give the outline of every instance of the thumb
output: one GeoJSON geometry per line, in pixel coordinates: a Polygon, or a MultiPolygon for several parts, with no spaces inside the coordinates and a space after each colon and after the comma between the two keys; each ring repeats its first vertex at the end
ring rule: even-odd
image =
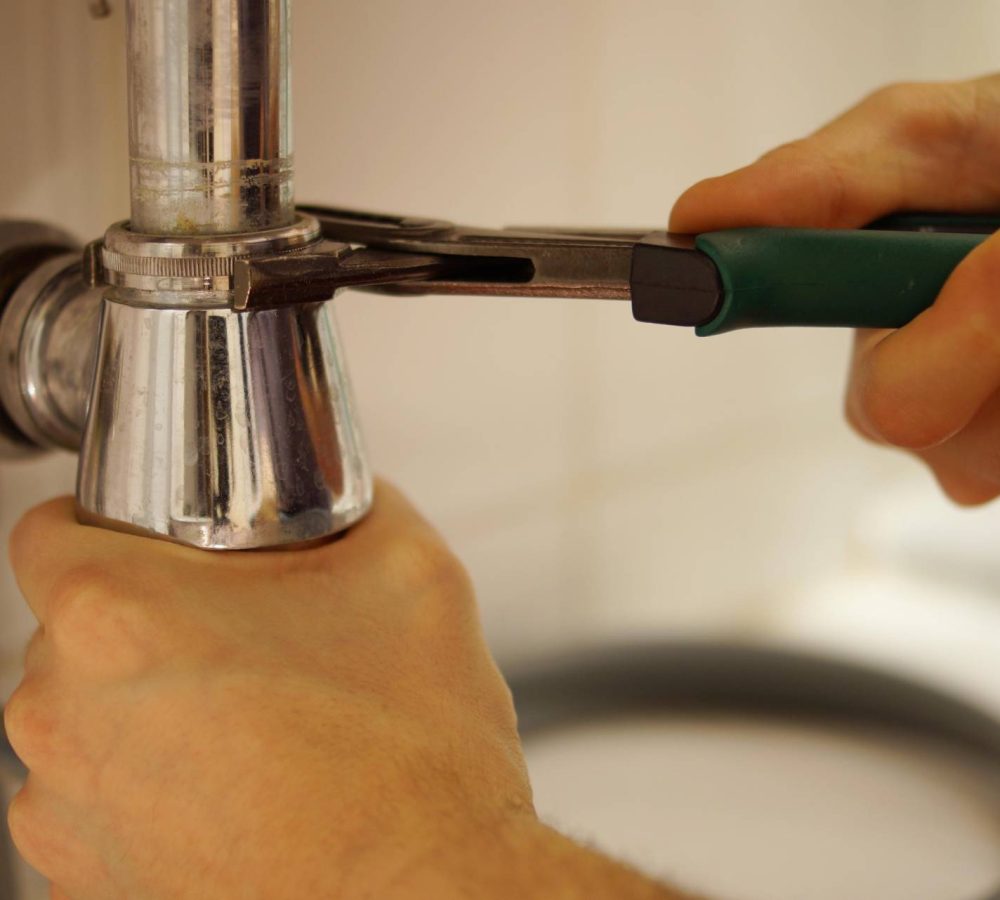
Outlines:
{"type": "Polygon", "coordinates": [[[757,162],[728,175],[700,182],[682,195],[671,212],[670,230],[690,233],[749,226],[856,228],[886,214],[903,210],[984,211],[995,209],[1000,199],[1000,172],[993,162],[1000,154],[1000,74],[965,82],[896,85],[881,89],[811,136],[771,151],[757,162]]]}

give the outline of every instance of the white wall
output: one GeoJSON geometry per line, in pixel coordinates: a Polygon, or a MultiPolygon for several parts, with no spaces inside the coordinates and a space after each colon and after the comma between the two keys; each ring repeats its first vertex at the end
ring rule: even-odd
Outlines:
{"type": "MultiPolygon", "coordinates": [[[[60,224],[84,239],[99,235],[111,221],[128,216],[127,144],[125,134],[124,26],[120,8],[115,20],[92,22],[83,0],[4,0],[0,33],[0,217],[38,219],[60,224]]],[[[33,463],[0,464],[0,540],[5,546],[7,533],[22,511],[45,498],[72,491],[75,459],[58,454],[33,463]]],[[[0,560],[0,698],[14,685],[22,648],[33,624],[20,599],[4,553],[0,560]]]]}
{"type": "MultiPolygon", "coordinates": [[[[493,642],[504,658],[542,651],[556,643],[628,630],[757,633],[768,621],[771,600],[793,584],[823,578],[846,568],[856,510],[877,484],[911,471],[909,463],[859,444],[841,423],[839,406],[847,337],[840,333],[752,333],[700,341],[686,332],[635,324],[624,306],[573,301],[407,300],[354,295],[337,300],[359,400],[375,465],[417,496],[474,571],[493,642]]],[[[524,223],[662,225],[676,194],[695,179],[744,163],[773,144],[801,135],[886,80],[970,76],[998,65],[1000,7],[987,0],[948,4],[910,0],[842,0],[838,3],[748,0],[450,0],[295,1],[295,66],[298,193],[301,200],[443,216],[485,224],[524,223]]],[[[88,238],[128,212],[120,1],[113,21],[89,22],[84,0],[5,0],[0,42],[0,214],[59,221],[88,238]]],[[[0,467],[0,530],[5,531],[25,507],[72,485],[72,460],[0,467]]],[[[9,684],[29,625],[6,567],[0,567],[0,696],[9,684]]]]}

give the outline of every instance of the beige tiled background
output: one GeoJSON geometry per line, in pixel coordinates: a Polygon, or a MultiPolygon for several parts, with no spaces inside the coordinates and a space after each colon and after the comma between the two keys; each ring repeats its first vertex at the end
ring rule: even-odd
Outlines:
{"type": "MultiPolygon", "coordinates": [[[[639,633],[727,634],[804,641],[882,659],[992,700],[1000,640],[993,637],[996,513],[958,515],[937,502],[930,480],[903,458],[874,450],[851,437],[839,414],[848,335],[799,331],[739,334],[701,341],[684,331],[634,324],[625,306],[568,301],[396,299],[344,294],[336,303],[375,466],[411,492],[450,538],[476,579],[489,635],[501,659],[510,663],[571,643],[639,633]],[[941,548],[930,571],[917,565],[927,544],[941,548]],[[983,575],[972,587],[954,575],[971,569],[983,575]]],[[[887,80],[966,77],[995,68],[1000,60],[1000,6],[987,0],[945,4],[928,0],[503,0],[366,0],[362,3],[295,0],[295,137],[299,199],[497,224],[662,225],[678,192],[698,178],[740,165],[777,143],[802,135],[887,80]]],[[[58,221],[88,239],[128,212],[121,9],[107,22],[90,21],[84,0],[5,0],[0,35],[0,214],[58,221]]],[[[73,459],[54,458],[0,467],[0,534],[31,504],[72,487],[73,459]]],[[[0,566],[0,698],[12,686],[29,625],[7,566],[0,566]]]]}

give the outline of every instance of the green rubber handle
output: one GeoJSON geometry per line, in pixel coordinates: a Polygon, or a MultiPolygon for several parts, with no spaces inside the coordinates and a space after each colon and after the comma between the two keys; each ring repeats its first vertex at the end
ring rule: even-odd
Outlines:
{"type": "Polygon", "coordinates": [[[783,326],[824,326],[897,328],[907,323],[932,304],[949,276],[969,252],[990,236],[981,234],[905,231],[748,228],[701,234],[696,239],[696,247],[711,258],[719,271],[725,298],[716,317],[697,328],[697,334],[707,336],[744,328],[783,326]]]}

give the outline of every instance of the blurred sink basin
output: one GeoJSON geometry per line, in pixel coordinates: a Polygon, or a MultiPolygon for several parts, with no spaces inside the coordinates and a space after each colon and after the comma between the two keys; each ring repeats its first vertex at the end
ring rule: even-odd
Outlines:
{"type": "Polygon", "coordinates": [[[945,745],[858,728],[848,729],[784,720],[684,714],[667,718],[640,718],[567,727],[531,738],[526,746],[539,812],[546,821],[663,879],[711,897],[738,900],[984,900],[1000,881],[1000,784],[977,763],[945,745]]]}

